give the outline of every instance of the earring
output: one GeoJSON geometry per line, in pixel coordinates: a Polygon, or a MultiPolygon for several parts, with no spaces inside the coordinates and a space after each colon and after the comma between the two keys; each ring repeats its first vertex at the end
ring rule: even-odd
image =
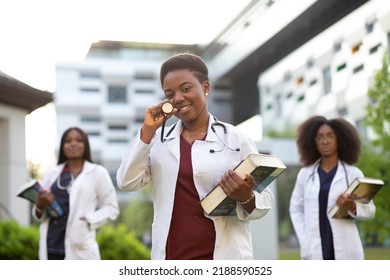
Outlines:
{"type": "Polygon", "coordinates": [[[208,92],[205,92],[204,96],[205,94],[206,98],[208,96],[208,92]]]}

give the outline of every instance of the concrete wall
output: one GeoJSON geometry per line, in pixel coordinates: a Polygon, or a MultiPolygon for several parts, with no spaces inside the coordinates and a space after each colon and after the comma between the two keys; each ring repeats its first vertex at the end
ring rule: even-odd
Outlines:
{"type": "Polygon", "coordinates": [[[16,196],[18,190],[27,180],[27,174],[25,150],[25,117],[27,112],[23,110],[1,104],[0,105],[0,200],[1,204],[0,219],[15,218],[21,225],[28,225],[30,222],[30,203],[16,196]]]}

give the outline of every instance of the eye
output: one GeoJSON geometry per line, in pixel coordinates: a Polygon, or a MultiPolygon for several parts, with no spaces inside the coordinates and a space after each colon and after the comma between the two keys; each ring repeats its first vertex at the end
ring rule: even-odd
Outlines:
{"type": "Polygon", "coordinates": [[[168,100],[173,98],[174,96],[173,92],[165,92],[165,98],[168,99],[168,100]]]}
{"type": "Polygon", "coordinates": [[[181,91],[182,89],[182,92],[189,92],[191,89],[191,87],[182,87],[181,91]]]}

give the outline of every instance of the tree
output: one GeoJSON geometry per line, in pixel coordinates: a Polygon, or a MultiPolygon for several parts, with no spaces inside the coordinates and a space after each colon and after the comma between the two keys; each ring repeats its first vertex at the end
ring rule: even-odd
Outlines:
{"type": "Polygon", "coordinates": [[[386,50],[382,60],[382,67],[376,72],[373,86],[369,89],[368,94],[370,101],[366,108],[366,116],[365,123],[369,131],[373,132],[373,140],[364,144],[362,155],[357,165],[364,172],[365,176],[381,178],[386,184],[374,199],[376,207],[376,214],[375,219],[369,221],[363,222],[359,225],[366,238],[367,243],[376,242],[383,243],[384,240],[390,236],[390,205],[389,201],[390,195],[390,101],[390,79],[388,55],[386,50]]]}
{"type": "Polygon", "coordinates": [[[151,194],[151,186],[150,184],[138,192],[140,196],[136,199],[132,199],[132,201],[128,203],[122,211],[118,222],[123,223],[127,226],[127,228],[134,232],[135,236],[140,240],[151,234],[152,229],[153,215],[153,206],[151,194]]]}

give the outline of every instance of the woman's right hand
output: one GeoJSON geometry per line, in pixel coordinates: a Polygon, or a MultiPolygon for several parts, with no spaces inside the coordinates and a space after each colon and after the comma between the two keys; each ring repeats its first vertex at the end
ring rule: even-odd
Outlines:
{"type": "Polygon", "coordinates": [[[174,108],[172,113],[165,115],[161,109],[162,105],[163,104],[167,102],[168,101],[162,101],[161,103],[151,106],[146,109],[144,123],[141,129],[141,140],[145,143],[149,144],[154,135],[155,131],[163,124],[165,118],[165,120],[166,120],[170,118],[177,110],[178,109],[174,108]]]}
{"type": "Polygon", "coordinates": [[[46,208],[47,206],[51,204],[51,203],[54,199],[54,194],[49,191],[43,190],[38,193],[38,196],[36,204],[36,208],[38,208],[38,210],[42,210],[46,208]]]}

